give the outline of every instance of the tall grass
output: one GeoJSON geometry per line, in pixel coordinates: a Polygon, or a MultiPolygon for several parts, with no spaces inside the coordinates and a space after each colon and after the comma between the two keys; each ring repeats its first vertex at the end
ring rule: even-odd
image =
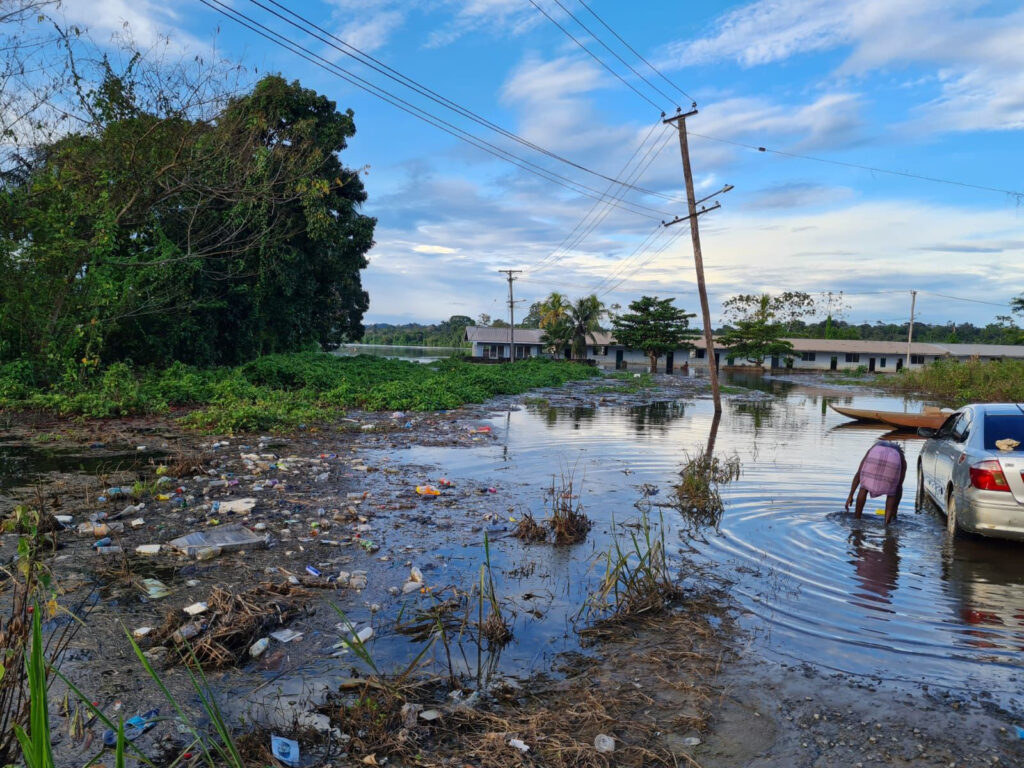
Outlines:
{"type": "Polygon", "coordinates": [[[955,407],[974,402],[1024,402],[1024,360],[1008,360],[983,362],[979,360],[960,362],[953,360],[940,360],[918,369],[904,370],[884,383],[887,387],[900,392],[921,393],[947,406],[955,407]]]}

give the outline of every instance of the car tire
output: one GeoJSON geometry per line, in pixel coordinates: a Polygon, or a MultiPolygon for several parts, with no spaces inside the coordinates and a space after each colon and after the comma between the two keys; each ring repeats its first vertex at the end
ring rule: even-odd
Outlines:
{"type": "Polygon", "coordinates": [[[959,530],[959,526],[956,499],[954,492],[951,490],[947,502],[946,516],[947,528],[947,535],[950,537],[955,537],[959,530]]]}
{"type": "Polygon", "coordinates": [[[926,511],[930,509],[930,505],[928,496],[924,486],[924,479],[922,469],[919,463],[917,470],[917,488],[915,502],[915,512],[926,511]]]}

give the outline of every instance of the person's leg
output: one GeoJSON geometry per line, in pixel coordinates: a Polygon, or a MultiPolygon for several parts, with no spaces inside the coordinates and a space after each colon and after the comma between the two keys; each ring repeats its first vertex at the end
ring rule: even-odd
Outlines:
{"type": "Polygon", "coordinates": [[[862,513],[868,493],[866,489],[862,487],[859,491],[856,500],[854,517],[858,519],[862,516],[862,513]]]}
{"type": "Polygon", "coordinates": [[[886,497],[885,508],[885,525],[887,526],[895,520],[900,499],[898,495],[889,495],[886,497]]]}

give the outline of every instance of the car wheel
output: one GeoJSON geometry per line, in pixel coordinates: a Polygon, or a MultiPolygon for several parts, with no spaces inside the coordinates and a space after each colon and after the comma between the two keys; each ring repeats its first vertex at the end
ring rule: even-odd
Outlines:
{"type": "Polygon", "coordinates": [[[951,491],[947,503],[947,534],[951,537],[955,537],[959,528],[957,512],[957,505],[955,496],[953,491],[951,491]]]}
{"type": "Polygon", "coordinates": [[[923,510],[928,510],[930,506],[928,497],[925,490],[923,473],[920,465],[918,465],[917,472],[917,486],[915,502],[915,512],[919,512],[923,510]]]}

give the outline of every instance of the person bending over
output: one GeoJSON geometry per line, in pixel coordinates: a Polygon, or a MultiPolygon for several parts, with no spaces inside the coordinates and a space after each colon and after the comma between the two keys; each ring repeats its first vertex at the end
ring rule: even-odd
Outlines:
{"type": "Polygon", "coordinates": [[[885,525],[888,526],[896,517],[898,505],[902,497],[902,489],[907,467],[906,460],[901,446],[890,441],[878,440],[865,454],[852,481],[850,492],[844,507],[848,511],[854,500],[854,494],[860,486],[856,499],[855,518],[860,518],[868,494],[875,497],[885,494],[885,525]]]}

